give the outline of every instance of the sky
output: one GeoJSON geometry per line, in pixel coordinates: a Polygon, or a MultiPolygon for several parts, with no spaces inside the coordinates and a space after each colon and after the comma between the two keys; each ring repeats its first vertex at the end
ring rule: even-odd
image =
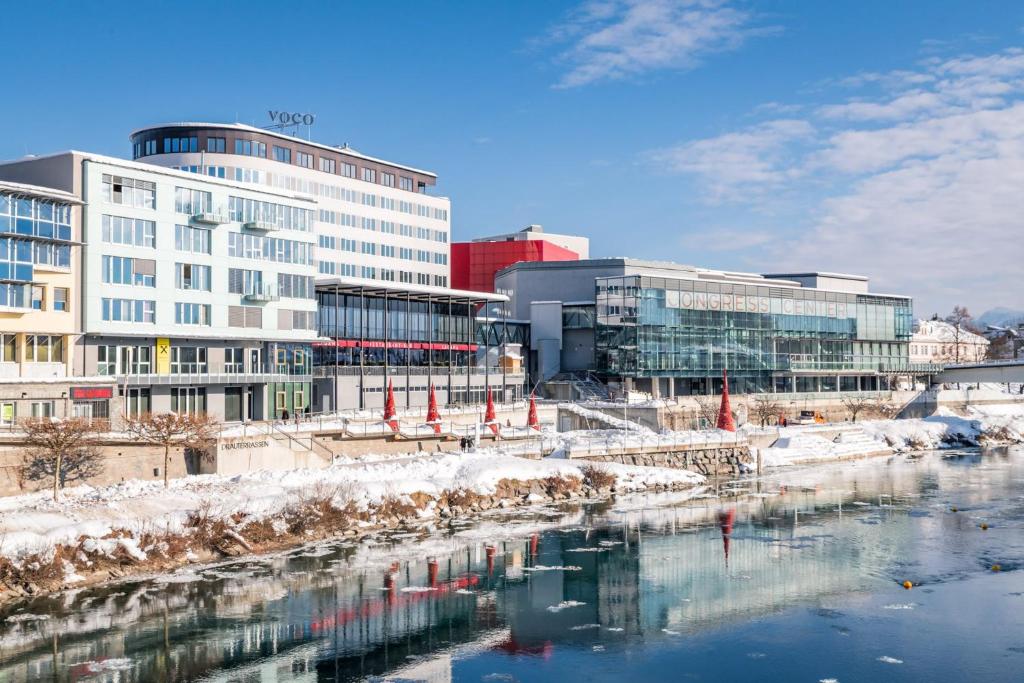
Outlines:
{"type": "Polygon", "coordinates": [[[998,305],[1024,310],[1024,3],[1007,1],[621,0],[415,3],[289,2],[112,2],[21,2],[5,8],[6,33],[0,47],[8,89],[0,115],[0,159],[74,149],[127,157],[129,131],[153,123],[188,120],[269,124],[269,109],[316,113],[311,138],[438,173],[437,193],[452,198],[453,239],[460,240],[542,224],[548,231],[588,235],[593,256],[627,256],[762,273],[819,270],[869,275],[876,292],[912,295],[918,315],[944,314],[961,304],[976,314],[998,305]]]}

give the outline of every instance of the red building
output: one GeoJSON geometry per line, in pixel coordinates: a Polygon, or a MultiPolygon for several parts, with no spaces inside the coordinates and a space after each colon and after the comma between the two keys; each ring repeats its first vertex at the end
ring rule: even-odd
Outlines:
{"type": "Polygon", "coordinates": [[[570,261],[588,257],[589,247],[588,240],[581,237],[545,234],[540,226],[530,226],[520,232],[467,242],[456,242],[451,244],[451,282],[453,288],[484,292],[494,292],[494,277],[497,271],[517,262],[552,261],[570,261]]]}

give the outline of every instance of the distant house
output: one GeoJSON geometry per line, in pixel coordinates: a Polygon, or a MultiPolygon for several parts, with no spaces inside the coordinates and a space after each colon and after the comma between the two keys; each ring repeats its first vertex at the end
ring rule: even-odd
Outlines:
{"type": "Polygon", "coordinates": [[[917,320],[914,326],[914,331],[910,344],[910,361],[924,363],[934,362],[945,363],[958,362],[962,363],[977,362],[986,359],[990,342],[984,337],[962,327],[958,329],[954,324],[939,320],[917,320]]]}

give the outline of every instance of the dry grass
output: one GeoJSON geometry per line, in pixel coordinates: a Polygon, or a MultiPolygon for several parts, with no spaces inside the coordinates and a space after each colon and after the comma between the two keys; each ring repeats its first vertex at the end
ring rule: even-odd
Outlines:
{"type": "Polygon", "coordinates": [[[615,475],[599,467],[590,465],[580,468],[584,483],[594,489],[610,488],[616,484],[617,479],[615,475]]]}
{"type": "Polygon", "coordinates": [[[579,491],[582,487],[583,482],[579,477],[569,476],[554,475],[544,479],[543,484],[550,496],[563,495],[579,491]]]}

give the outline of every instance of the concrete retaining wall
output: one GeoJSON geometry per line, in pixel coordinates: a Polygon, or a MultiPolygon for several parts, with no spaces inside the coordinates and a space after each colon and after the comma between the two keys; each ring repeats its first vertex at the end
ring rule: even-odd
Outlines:
{"type": "Polygon", "coordinates": [[[683,469],[709,476],[728,476],[740,474],[740,464],[750,465],[752,461],[749,449],[746,445],[670,452],[630,452],[588,456],[577,458],[600,462],[612,462],[629,465],[683,469]]]}

